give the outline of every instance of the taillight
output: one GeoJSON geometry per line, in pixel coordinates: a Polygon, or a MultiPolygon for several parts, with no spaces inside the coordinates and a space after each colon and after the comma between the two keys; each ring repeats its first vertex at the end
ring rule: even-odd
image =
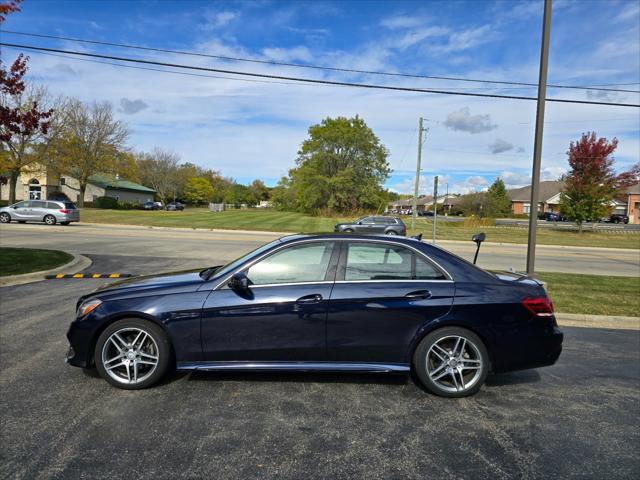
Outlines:
{"type": "Polygon", "coordinates": [[[59,212],[65,214],[70,214],[71,212],[71,210],[65,209],[60,209],[59,212]]]}
{"type": "Polygon", "coordinates": [[[530,297],[523,300],[522,303],[525,308],[535,316],[553,316],[554,309],[553,304],[550,298],[546,296],[540,296],[538,297],[530,297]]]}

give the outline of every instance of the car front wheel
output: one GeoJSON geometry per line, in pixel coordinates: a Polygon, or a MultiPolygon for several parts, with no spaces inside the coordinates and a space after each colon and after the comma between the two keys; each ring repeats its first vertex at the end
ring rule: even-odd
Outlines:
{"type": "Polygon", "coordinates": [[[394,230],[390,230],[385,233],[388,235],[392,235],[390,236],[398,235],[397,232],[393,231],[394,230]]]}
{"type": "Polygon", "coordinates": [[[0,215],[0,223],[10,223],[11,219],[10,215],[8,213],[4,212],[3,211],[0,215]]]}
{"type": "Polygon", "coordinates": [[[119,388],[132,390],[146,388],[158,382],[165,374],[170,363],[171,351],[169,340],[164,332],[160,327],[149,321],[137,319],[124,319],[116,322],[108,327],[100,336],[96,344],[94,355],[96,367],[101,376],[112,385],[119,388]]]}
{"type": "Polygon", "coordinates": [[[414,363],[415,372],[421,382],[430,392],[440,396],[457,398],[472,395],[480,389],[486,378],[490,368],[490,361],[486,348],[480,338],[471,331],[457,327],[446,327],[430,333],[419,344],[414,355],[414,363]]]}

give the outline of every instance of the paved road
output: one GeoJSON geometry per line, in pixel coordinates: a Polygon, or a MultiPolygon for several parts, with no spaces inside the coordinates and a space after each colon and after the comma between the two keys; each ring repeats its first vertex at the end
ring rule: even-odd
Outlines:
{"type": "MultiPolygon", "coordinates": [[[[136,393],[112,388],[104,381],[62,362],[67,346],[65,334],[77,297],[110,280],[56,280],[0,289],[0,478],[24,479],[67,478],[241,479],[262,478],[297,479],[333,478],[402,479],[449,478],[497,479],[570,478],[632,478],[640,469],[640,332],[565,328],[565,350],[556,366],[492,377],[476,397],[452,401],[427,394],[408,377],[343,374],[202,373],[174,375],[158,387],[136,393]]],[[[96,269],[118,269],[125,265],[136,274],[199,264],[201,258],[165,259],[132,255],[118,257],[93,254],[96,269]]]]}
{"type": "MultiPolygon", "coordinates": [[[[73,224],[69,226],[50,226],[35,224],[10,224],[0,226],[0,245],[30,247],[57,248],[77,253],[89,254],[141,255],[146,256],[200,259],[203,266],[233,259],[280,235],[270,233],[249,233],[245,232],[155,228],[134,226],[120,226],[89,224],[73,224]]],[[[640,276],[640,249],[612,249],[550,246],[538,245],[536,269],[540,271],[609,275],[640,276]]],[[[485,268],[506,270],[512,267],[523,272],[526,262],[526,246],[515,244],[483,244],[478,263],[485,268]]],[[[475,251],[475,244],[468,242],[441,241],[438,245],[471,260],[475,251]]]]}

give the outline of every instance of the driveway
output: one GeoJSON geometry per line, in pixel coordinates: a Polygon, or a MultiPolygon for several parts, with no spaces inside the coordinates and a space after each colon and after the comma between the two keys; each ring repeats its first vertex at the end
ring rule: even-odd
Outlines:
{"type": "MultiPolygon", "coordinates": [[[[159,479],[340,478],[388,479],[393,478],[629,478],[639,471],[640,417],[640,332],[565,328],[565,350],[554,367],[490,377],[486,386],[475,397],[458,400],[441,399],[424,392],[410,377],[387,375],[280,373],[210,373],[174,374],[160,386],[140,392],[114,389],[101,379],[64,364],[67,326],[72,318],[77,297],[110,280],[56,280],[0,289],[0,406],[1,478],[155,478],[159,479]]],[[[141,273],[199,265],[201,258],[168,259],[140,256],[90,255],[96,263],[92,270],[123,270],[141,273]]]]}

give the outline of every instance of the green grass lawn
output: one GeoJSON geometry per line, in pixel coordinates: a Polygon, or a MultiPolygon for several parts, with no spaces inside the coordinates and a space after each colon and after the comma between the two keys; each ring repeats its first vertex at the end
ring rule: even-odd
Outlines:
{"type": "Polygon", "coordinates": [[[58,266],[64,265],[72,260],[73,256],[62,251],[19,248],[10,248],[0,247],[0,276],[16,275],[52,269],[58,266]]]}
{"type": "MultiPolygon", "coordinates": [[[[85,209],[81,210],[81,221],[85,222],[192,228],[250,230],[308,233],[331,232],[336,223],[353,219],[342,217],[315,217],[299,213],[270,210],[238,210],[213,213],[203,208],[193,208],[180,212],[129,210],[85,209]]],[[[587,231],[582,234],[572,231],[561,231],[548,228],[538,228],[538,244],[607,247],[640,249],[640,234],[603,233],[587,231]]],[[[442,240],[469,240],[474,233],[485,231],[488,242],[527,243],[527,228],[502,226],[466,227],[463,222],[451,222],[439,221],[437,225],[437,239],[442,240]]],[[[419,217],[416,229],[409,234],[422,232],[426,238],[431,238],[432,221],[419,217]]],[[[406,218],[406,223],[410,223],[410,219],[406,218]]]]}
{"type": "Polygon", "coordinates": [[[640,277],[627,277],[588,275],[556,273],[540,273],[539,278],[547,283],[546,287],[557,312],[603,315],[640,316],[640,277]]]}

